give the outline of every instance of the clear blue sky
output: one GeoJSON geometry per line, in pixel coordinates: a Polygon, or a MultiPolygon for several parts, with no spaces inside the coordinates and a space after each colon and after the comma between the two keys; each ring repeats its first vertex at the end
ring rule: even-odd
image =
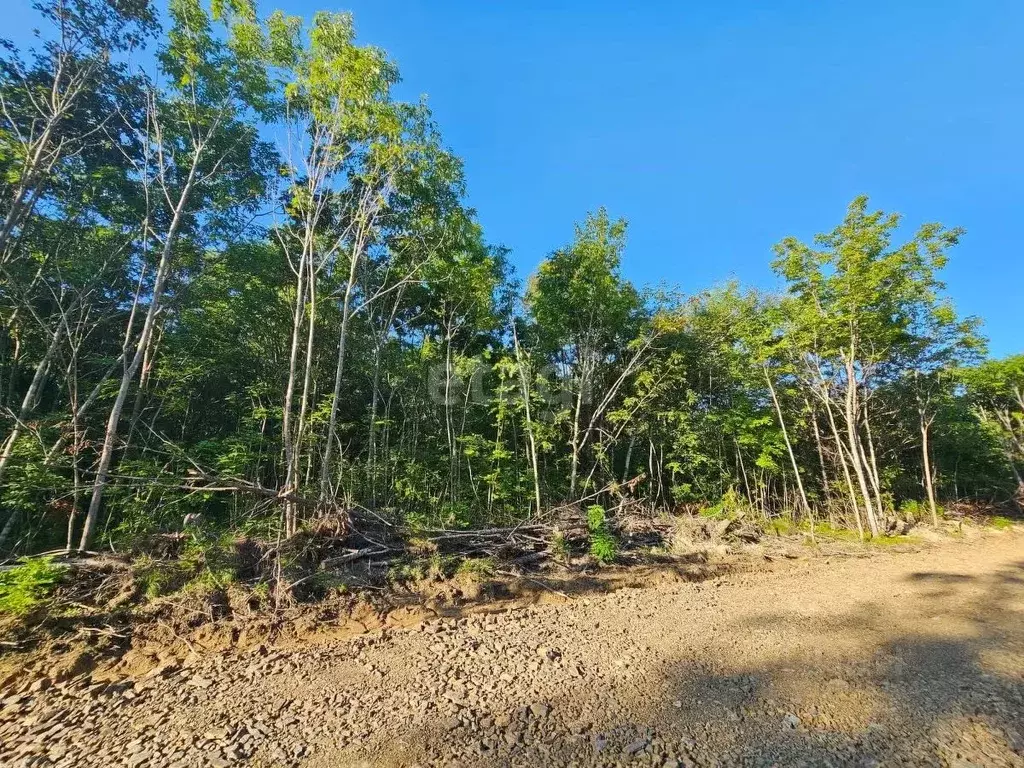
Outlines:
{"type": "MultiPolygon", "coordinates": [[[[787,234],[807,238],[838,223],[850,198],[865,192],[876,206],[905,213],[908,226],[932,219],[967,228],[968,235],[954,253],[945,278],[961,312],[983,316],[995,356],[1024,351],[1024,247],[1024,4],[1018,0],[772,0],[653,1],[348,0],[336,7],[317,0],[278,0],[287,12],[308,15],[318,8],[354,11],[361,40],[385,47],[401,66],[404,98],[427,94],[448,143],[465,160],[470,196],[491,241],[509,246],[520,275],[527,275],[547,252],[571,239],[573,222],[600,205],[631,221],[624,273],[639,284],[669,281],[691,293],[731,277],[766,289],[777,286],[769,268],[771,245],[787,234]]],[[[4,0],[13,36],[28,25],[28,0],[4,0]]]]}

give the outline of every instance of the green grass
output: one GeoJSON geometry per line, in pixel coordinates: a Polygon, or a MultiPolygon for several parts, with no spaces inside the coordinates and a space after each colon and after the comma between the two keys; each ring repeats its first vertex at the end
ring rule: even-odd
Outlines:
{"type": "Polygon", "coordinates": [[[442,555],[436,553],[427,557],[405,557],[392,564],[388,569],[387,579],[391,584],[423,581],[429,579],[439,581],[450,578],[457,573],[464,560],[457,556],[449,555],[442,555]]]}
{"type": "Polygon", "coordinates": [[[867,540],[866,543],[876,546],[893,546],[907,544],[921,544],[924,540],[922,538],[908,535],[896,536],[881,535],[881,536],[867,540]]]}
{"type": "MultiPolygon", "coordinates": [[[[861,541],[859,534],[855,529],[836,527],[824,521],[817,521],[814,526],[814,534],[816,538],[857,543],[861,541]]],[[[810,522],[806,521],[797,524],[790,518],[778,518],[771,521],[770,525],[777,535],[783,536],[799,533],[809,534],[811,530],[810,522]]],[[[924,541],[919,537],[905,535],[899,536],[883,535],[872,538],[867,534],[863,542],[868,545],[883,547],[905,544],[917,544],[924,541]]]]}
{"type": "MultiPolygon", "coordinates": [[[[781,536],[785,536],[797,533],[801,530],[801,526],[795,523],[792,518],[788,517],[773,518],[770,522],[770,527],[775,534],[781,536]]],[[[805,526],[808,531],[810,526],[805,526]]]]}
{"type": "Polygon", "coordinates": [[[988,520],[988,525],[998,530],[1006,530],[1012,528],[1015,522],[1012,519],[1002,516],[993,516],[988,520]]]}

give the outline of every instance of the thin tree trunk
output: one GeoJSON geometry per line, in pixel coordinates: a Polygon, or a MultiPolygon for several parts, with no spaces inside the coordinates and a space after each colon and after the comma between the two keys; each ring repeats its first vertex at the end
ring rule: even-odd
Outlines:
{"type": "Polygon", "coordinates": [[[885,507],[884,501],[882,496],[880,480],[874,443],[870,422],[867,402],[865,401],[863,409],[863,418],[865,429],[868,450],[865,462],[875,495],[875,500],[880,518],[884,515],[885,507]]]}
{"type": "MultiPolygon", "coordinates": [[[[112,375],[117,365],[123,364],[127,352],[123,349],[121,354],[103,374],[88,396],[77,408],[72,410],[72,423],[79,422],[98,398],[103,386],[112,375]]],[[[44,464],[51,464],[66,442],[65,436],[61,435],[47,451],[44,460],[44,464]]]]}
{"type": "Polygon", "coordinates": [[[320,481],[320,499],[326,501],[331,494],[330,468],[336,432],[337,421],[345,363],[348,331],[351,314],[351,300],[354,289],[358,264],[360,257],[360,245],[355,245],[350,260],[348,280],[343,300],[341,328],[339,334],[338,350],[331,411],[329,418],[326,442],[320,481]]]}
{"type": "Polygon", "coordinates": [[[381,342],[374,344],[373,361],[373,370],[371,386],[371,405],[368,429],[368,449],[367,472],[370,485],[371,506],[376,509],[377,505],[377,481],[376,472],[377,450],[377,420],[380,384],[381,360],[381,342]]]}
{"type": "Polygon", "coordinates": [[[445,365],[444,398],[443,406],[445,419],[446,433],[449,451],[449,477],[450,497],[453,503],[457,500],[457,458],[454,425],[452,420],[451,405],[452,398],[451,389],[453,377],[452,352],[452,332],[449,326],[446,330],[445,341],[445,365]]]}
{"type": "Polygon", "coordinates": [[[155,324],[155,320],[169,275],[174,247],[185,209],[188,203],[197,167],[198,156],[196,156],[174,212],[161,255],[151,299],[137,346],[130,363],[124,370],[118,392],[107,422],[104,439],[91,498],[84,524],[79,549],[87,550],[91,544],[106,484],[115,446],[120,418],[132,383],[140,366],[155,324]]]}
{"type": "MultiPolygon", "coordinates": [[[[312,392],[312,367],[314,352],[316,313],[316,273],[313,263],[312,244],[307,251],[307,292],[309,303],[306,348],[298,420],[294,440],[292,456],[293,467],[291,492],[296,492],[300,483],[299,475],[302,458],[302,446],[307,426],[307,419],[312,392]]],[[[287,534],[289,538],[298,532],[298,505],[292,504],[289,509],[290,515],[287,534]]],[[[311,469],[312,455],[307,458],[307,480],[311,469]]]]}
{"type": "Polygon", "coordinates": [[[843,442],[840,436],[834,415],[826,394],[825,405],[830,427],[837,447],[838,457],[846,483],[854,515],[855,521],[860,539],[864,540],[864,530],[861,516],[860,507],[848,464],[843,442]]]}
{"type": "Polygon", "coordinates": [[[524,408],[532,469],[536,510],[537,515],[541,514],[542,508],[537,451],[531,412],[530,397],[530,388],[516,329],[514,319],[512,325],[513,338],[521,389],[524,403],[524,408]]]}
{"type": "Polygon", "coordinates": [[[804,488],[794,451],[789,436],[782,410],[772,381],[766,365],[763,370],[775,408],[783,435],[785,443],[791,462],[800,496],[805,512],[810,516],[810,508],[804,488]]]}
{"type": "MultiPolygon", "coordinates": [[[[282,415],[282,435],[284,446],[286,475],[285,473],[284,494],[289,496],[294,492],[295,474],[295,447],[293,421],[293,411],[297,374],[299,349],[305,315],[307,270],[305,263],[307,250],[304,246],[296,274],[296,293],[293,311],[289,364],[282,415]]],[[[291,527],[294,510],[292,501],[286,501],[283,515],[284,533],[287,538],[291,527]]]]}
{"type": "Polygon", "coordinates": [[[17,417],[8,436],[3,445],[2,453],[0,453],[0,486],[5,472],[13,452],[15,444],[20,435],[25,420],[35,407],[51,362],[58,348],[59,342],[63,334],[63,325],[59,323],[53,332],[46,351],[37,365],[31,382],[22,400],[17,417]]]}
{"type": "Polygon", "coordinates": [[[630,469],[632,456],[636,441],[636,436],[634,433],[630,438],[627,448],[622,476],[622,482],[624,483],[631,478],[629,478],[630,469]]]}
{"type": "Polygon", "coordinates": [[[20,509],[14,509],[9,516],[2,530],[0,530],[0,552],[6,551],[7,543],[13,535],[17,522],[20,516],[20,509]]]}
{"type": "Polygon", "coordinates": [[[847,360],[846,366],[847,374],[846,399],[846,417],[849,454],[860,489],[865,507],[870,529],[873,537],[877,537],[879,533],[867,480],[861,455],[861,448],[857,431],[856,384],[852,360],[847,360]]]}
{"type": "Polygon", "coordinates": [[[746,496],[750,505],[752,510],[756,508],[744,463],[742,457],[742,453],[738,441],[734,437],[734,444],[738,468],[739,468],[746,496]]]}
{"type": "MultiPolygon", "coordinates": [[[[38,199],[38,185],[42,184],[43,168],[43,157],[48,148],[57,117],[51,117],[39,139],[34,152],[29,157],[22,178],[16,189],[0,228],[0,263],[6,263],[11,257],[14,231],[27,219],[38,199]]],[[[58,158],[53,156],[45,165],[47,174],[58,158]]]]}
{"type": "Polygon", "coordinates": [[[811,406],[810,402],[805,401],[812,414],[812,423],[817,453],[819,460],[820,470],[822,485],[822,491],[826,499],[828,498],[829,480],[822,443],[819,425],[816,412],[811,406]]]}
{"type": "Polygon", "coordinates": [[[569,500],[575,500],[580,454],[580,424],[584,394],[589,385],[589,354],[583,351],[584,359],[580,369],[579,388],[575,402],[571,438],[571,462],[569,500]]]}
{"type": "Polygon", "coordinates": [[[153,362],[163,334],[163,325],[160,330],[153,335],[144,354],[139,381],[136,391],[136,395],[129,424],[127,441],[131,442],[131,438],[137,426],[141,413],[146,391],[152,370],[153,362]]]}
{"type": "Polygon", "coordinates": [[[922,443],[922,457],[924,473],[924,479],[933,525],[937,529],[939,526],[938,513],[933,482],[933,473],[931,464],[929,440],[930,436],[930,421],[921,412],[920,424],[922,443]]]}

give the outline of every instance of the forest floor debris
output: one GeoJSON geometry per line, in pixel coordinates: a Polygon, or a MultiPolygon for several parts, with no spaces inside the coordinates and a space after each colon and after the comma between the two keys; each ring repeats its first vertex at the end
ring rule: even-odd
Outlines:
{"type": "Polygon", "coordinates": [[[404,530],[377,517],[346,520],[342,536],[328,519],[321,528],[313,525],[286,542],[196,530],[145,537],[127,552],[30,559],[20,570],[0,563],[0,576],[25,582],[21,589],[0,588],[0,689],[48,669],[56,661],[74,671],[103,671],[117,665],[141,672],[171,654],[181,659],[191,653],[346,638],[384,627],[408,626],[424,619],[507,609],[667,580],[701,581],[731,572],[754,570],[775,560],[814,556],[859,557],[876,547],[916,548],[953,537],[976,536],[992,526],[992,518],[974,507],[946,521],[943,530],[905,524],[911,535],[883,536],[863,545],[853,531],[833,528],[825,522],[797,525],[788,519],[654,512],[639,505],[621,505],[614,518],[589,520],[584,509],[568,504],[546,516],[509,527],[468,530],[404,530]]]}
{"type": "Polygon", "coordinates": [[[191,653],[183,659],[168,653],[156,666],[108,670],[106,675],[66,672],[24,681],[0,699],[0,764],[31,766],[250,766],[631,765],[1024,765],[1024,533],[1014,528],[910,547],[874,548],[858,557],[816,554],[774,558],[705,579],[653,578],[611,591],[586,591],[564,598],[539,589],[536,604],[490,612],[462,612],[378,628],[348,638],[191,653]]]}

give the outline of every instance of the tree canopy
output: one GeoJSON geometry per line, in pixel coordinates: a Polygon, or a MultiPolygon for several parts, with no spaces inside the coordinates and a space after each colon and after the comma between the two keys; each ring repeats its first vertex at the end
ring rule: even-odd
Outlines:
{"type": "Polygon", "coordinates": [[[634,286],[622,273],[628,255],[627,222],[602,209],[587,214],[529,277],[515,277],[505,248],[490,241],[466,200],[467,179],[425,103],[397,99],[398,67],[382,49],[359,42],[351,14],[320,12],[308,21],[276,11],[264,19],[250,0],[169,0],[164,31],[147,0],[42,0],[38,9],[49,27],[30,51],[4,43],[0,75],[0,553],[107,546],[155,531],[178,530],[191,512],[225,528],[293,536],[315,522],[359,508],[411,526],[461,528],[519,521],[560,505],[633,501],[658,509],[739,506],[751,514],[825,520],[879,536],[895,513],[923,504],[936,523],[944,503],[964,498],[1010,504],[1024,495],[1024,357],[988,360],[978,319],[958,316],[941,275],[964,231],[929,222],[906,237],[898,214],[872,210],[866,196],[852,201],[838,226],[807,243],[788,237],[775,247],[774,269],[785,287],[777,295],[732,284],[694,293],[634,286]],[[133,69],[126,52],[155,50],[154,72],[133,69]]]}

